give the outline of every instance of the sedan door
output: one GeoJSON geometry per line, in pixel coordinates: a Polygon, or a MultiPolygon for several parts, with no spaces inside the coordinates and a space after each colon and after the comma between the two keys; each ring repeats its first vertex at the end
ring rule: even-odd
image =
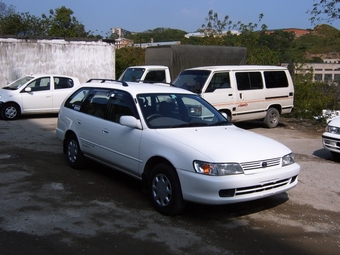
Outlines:
{"type": "Polygon", "coordinates": [[[38,78],[29,83],[21,92],[22,108],[22,113],[31,113],[48,112],[52,110],[52,92],[50,84],[51,78],[47,76],[47,77],[38,78]]]}

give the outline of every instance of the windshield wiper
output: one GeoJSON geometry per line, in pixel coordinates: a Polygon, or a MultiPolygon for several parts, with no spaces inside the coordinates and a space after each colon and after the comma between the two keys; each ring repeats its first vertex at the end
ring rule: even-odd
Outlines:
{"type": "Polygon", "coordinates": [[[187,127],[197,127],[204,126],[208,126],[208,124],[203,122],[192,122],[190,123],[186,123],[178,125],[170,126],[172,128],[187,127]]]}
{"type": "Polygon", "coordinates": [[[209,126],[217,126],[230,125],[230,122],[226,121],[221,121],[214,123],[209,126]]]}

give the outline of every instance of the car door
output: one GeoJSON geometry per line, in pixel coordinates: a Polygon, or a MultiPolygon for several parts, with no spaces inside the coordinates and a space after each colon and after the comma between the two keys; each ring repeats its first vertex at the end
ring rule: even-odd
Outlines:
{"type": "Polygon", "coordinates": [[[52,107],[54,111],[58,111],[64,99],[73,91],[74,83],[73,79],[68,77],[54,76],[53,79],[53,85],[52,96],[53,98],[52,103],[52,107]]]}
{"type": "Polygon", "coordinates": [[[101,127],[99,141],[101,146],[102,156],[107,163],[128,173],[133,175],[138,176],[138,166],[141,161],[140,158],[140,143],[142,134],[142,130],[125,126],[119,124],[120,117],[127,115],[139,118],[134,101],[130,94],[123,91],[115,90],[110,94],[110,100],[108,104],[106,120],[101,127]]]}
{"type": "Polygon", "coordinates": [[[220,109],[231,108],[235,101],[236,95],[234,89],[231,84],[229,74],[229,72],[217,72],[219,73],[214,73],[204,93],[202,93],[202,97],[206,100],[212,104],[218,109],[220,109]]]}
{"type": "Polygon", "coordinates": [[[21,91],[22,109],[22,113],[48,112],[52,110],[52,98],[51,81],[51,77],[47,76],[45,77],[37,78],[32,81],[21,91]]]}
{"type": "Polygon", "coordinates": [[[132,98],[129,94],[123,91],[108,89],[93,89],[86,98],[80,109],[81,114],[78,114],[75,120],[76,132],[82,147],[83,152],[88,156],[133,175],[138,175],[139,151],[142,131],[128,127],[119,124],[119,120],[121,116],[126,115],[138,116],[137,111],[132,98]]]}

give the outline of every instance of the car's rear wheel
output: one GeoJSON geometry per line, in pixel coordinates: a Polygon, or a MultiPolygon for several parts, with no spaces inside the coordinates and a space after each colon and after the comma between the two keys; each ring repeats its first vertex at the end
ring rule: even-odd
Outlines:
{"type": "Polygon", "coordinates": [[[86,159],[80,148],[78,141],[76,136],[72,134],[72,135],[69,136],[66,143],[66,153],[68,162],[71,167],[76,169],[80,169],[84,168],[86,159]]]}
{"type": "Polygon", "coordinates": [[[264,121],[265,126],[269,128],[273,128],[277,126],[279,123],[280,118],[280,114],[278,110],[277,109],[272,107],[273,108],[269,108],[268,110],[265,118],[264,121]]]}
{"type": "Polygon", "coordinates": [[[16,104],[12,103],[6,103],[1,109],[1,117],[5,120],[13,120],[17,118],[20,113],[19,108],[16,104]]]}
{"type": "Polygon", "coordinates": [[[163,214],[168,215],[174,215],[178,214],[183,211],[186,203],[183,199],[179,180],[175,169],[167,163],[162,163],[155,166],[152,171],[150,177],[149,182],[149,187],[152,201],[154,206],[156,210],[163,214]]]}

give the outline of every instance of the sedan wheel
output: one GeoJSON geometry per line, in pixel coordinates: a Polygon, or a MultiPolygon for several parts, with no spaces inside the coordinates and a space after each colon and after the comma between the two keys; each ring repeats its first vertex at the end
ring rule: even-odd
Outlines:
{"type": "Polygon", "coordinates": [[[183,210],[185,206],[185,202],[182,197],[182,194],[179,180],[175,169],[169,165],[164,163],[162,163],[153,168],[151,173],[150,184],[150,190],[152,201],[157,211],[163,214],[168,215],[174,215],[179,214],[183,210]]]}
{"type": "Polygon", "coordinates": [[[1,110],[1,117],[5,120],[13,120],[17,118],[19,114],[19,107],[12,103],[8,103],[3,106],[1,110]]]}
{"type": "Polygon", "coordinates": [[[79,146],[78,140],[77,139],[75,135],[71,135],[67,140],[66,148],[66,152],[69,165],[73,168],[78,169],[80,169],[84,167],[85,165],[85,158],[79,146]]]}

